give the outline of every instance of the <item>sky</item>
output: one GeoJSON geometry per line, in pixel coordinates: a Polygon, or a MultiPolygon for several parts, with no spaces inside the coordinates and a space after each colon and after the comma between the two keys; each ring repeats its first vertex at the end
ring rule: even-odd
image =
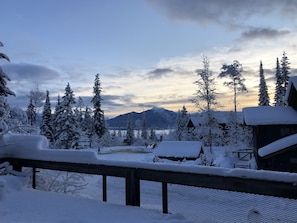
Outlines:
{"type": "MultiPolygon", "coordinates": [[[[33,90],[49,91],[53,109],[58,95],[63,96],[65,92],[65,87],[69,83],[76,97],[81,96],[87,105],[90,105],[95,75],[100,74],[103,101],[102,105],[106,118],[133,111],[140,112],[155,106],[177,111],[185,105],[189,112],[195,112],[199,109],[191,101],[197,89],[194,83],[198,77],[195,71],[203,67],[201,56],[205,55],[210,60],[210,69],[216,78],[223,64],[231,64],[237,59],[243,66],[243,75],[248,92],[238,96],[238,109],[251,106],[257,106],[259,87],[259,65],[262,61],[271,101],[273,102],[275,83],[274,76],[277,57],[281,58],[284,50],[288,56],[291,68],[291,76],[295,76],[297,27],[297,1],[291,0],[207,0],[128,0],[124,1],[112,0],[1,0],[1,17],[0,40],[4,45],[0,51],[8,55],[12,62],[0,61],[0,65],[9,77],[8,87],[16,93],[16,97],[9,97],[9,104],[26,109],[29,102],[28,93],[33,90]]],[[[222,83],[228,79],[216,79],[218,110],[233,110],[233,92],[222,83]]]]}

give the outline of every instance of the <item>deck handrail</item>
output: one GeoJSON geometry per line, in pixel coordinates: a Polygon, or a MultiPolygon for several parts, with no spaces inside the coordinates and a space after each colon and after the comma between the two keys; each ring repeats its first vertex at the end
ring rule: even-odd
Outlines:
{"type": "MultiPolygon", "coordinates": [[[[134,166],[124,165],[126,166],[113,165],[113,163],[95,164],[81,163],[71,162],[51,161],[31,159],[13,158],[1,158],[0,162],[8,161],[12,165],[14,170],[22,171],[22,167],[28,167],[33,168],[33,181],[36,180],[35,172],[36,168],[89,174],[102,175],[103,179],[102,183],[103,193],[103,201],[107,201],[106,190],[106,176],[112,176],[125,178],[126,205],[140,206],[140,181],[143,180],[158,182],[162,183],[162,196],[163,212],[168,214],[168,200],[167,185],[168,183],[191,186],[215,189],[249,193],[279,197],[294,199],[297,199],[297,181],[295,182],[297,178],[297,174],[289,173],[283,173],[285,178],[287,176],[294,176],[292,181],[282,181],[278,179],[269,178],[265,177],[266,172],[268,173],[273,171],[263,171],[263,177],[235,176],[230,175],[214,174],[205,173],[180,171],[177,165],[176,170],[163,168],[157,168],[159,167],[165,166],[161,164],[155,164],[156,168],[149,168],[138,166],[134,166]]],[[[276,173],[280,175],[281,173],[276,173]]]]}

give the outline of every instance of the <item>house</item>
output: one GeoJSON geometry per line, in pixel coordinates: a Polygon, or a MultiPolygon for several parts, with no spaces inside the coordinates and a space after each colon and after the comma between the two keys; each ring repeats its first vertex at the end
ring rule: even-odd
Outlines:
{"type": "Polygon", "coordinates": [[[293,137],[293,135],[297,134],[297,93],[296,89],[297,85],[297,77],[291,77],[289,83],[285,98],[287,106],[279,106],[273,107],[269,106],[253,107],[248,107],[243,109],[243,120],[244,124],[252,127],[253,131],[253,145],[255,158],[259,169],[263,169],[283,171],[297,172],[296,166],[297,154],[296,147],[297,149],[297,137],[293,137]],[[288,139],[291,143],[287,143],[288,139]]]}
{"type": "MultiPolygon", "coordinates": [[[[221,146],[226,144],[225,140],[227,137],[229,128],[228,127],[228,123],[234,122],[232,121],[235,120],[235,113],[230,111],[212,111],[211,113],[212,121],[211,119],[213,141],[212,139],[212,141],[213,145],[217,146],[221,146]]],[[[187,125],[188,132],[190,133],[194,132],[197,137],[198,140],[203,141],[203,137],[209,134],[208,123],[208,116],[207,112],[201,112],[203,113],[198,113],[190,115],[187,125]]],[[[241,111],[236,113],[237,116],[236,120],[238,124],[238,126],[242,125],[242,115],[241,111]]],[[[207,145],[207,138],[205,142],[205,145],[207,145]]]]}
{"type": "Polygon", "coordinates": [[[167,159],[175,161],[191,160],[195,160],[201,156],[204,152],[203,147],[201,142],[197,141],[162,141],[156,148],[154,152],[155,156],[162,159],[167,159]]]}
{"type": "Polygon", "coordinates": [[[275,141],[263,147],[258,150],[258,154],[261,158],[262,169],[266,169],[273,170],[291,172],[297,172],[297,134],[292,134],[294,135],[291,135],[275,141]]]}

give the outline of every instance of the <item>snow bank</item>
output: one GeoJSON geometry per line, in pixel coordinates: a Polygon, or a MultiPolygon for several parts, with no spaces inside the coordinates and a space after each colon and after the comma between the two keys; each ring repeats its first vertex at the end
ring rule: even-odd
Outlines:
{"type": "Polygon", "coordinates": [[[296,144],[297,144],[297,134],[293,134],[293,135],[288,136],[281,139],[273,142],[263,147],[258,150],[258,154],[262,157],[268,156],[269,155],[280,151],[296,144]]]}
{"type": "Polygon", "coordinates": [[[198,141],[162,141],[155,150],[154,154],[157,156],[164,157],[186,158],[191,158],[195,157],[198,158],[198,156],[202,147],[202,143],[198,141]]]}
{"type": "Polygon", "coordinates": [[[292,107],[284,106],[278,106],[274,107],[268,106],[262,106],[258,107],[251,107],[243,108],[243,116],[244,122],[246,125],[250,125],[254,126],[259,125],[267,125],[288,124],[297,124],[297,113],[292,107]]]}

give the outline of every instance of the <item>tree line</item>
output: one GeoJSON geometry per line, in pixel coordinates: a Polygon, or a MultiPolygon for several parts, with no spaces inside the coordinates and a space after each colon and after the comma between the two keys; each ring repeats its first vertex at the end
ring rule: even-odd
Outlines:
{"type": "MultiPolygon", "coordinates": [[[[120,132],[110,134],[105,123],[104,112],[102,109],[102,99],[101,95],[102,89],[99,74],[96,74],[93,88],[92,107],[86,106],[81,96],[76,99],[69,83],[65,86],[65,92],[62,97],[58,96],[56,105],[54,109],[51,108],[50,95],[49,91],[42,92],[37,89],[30,91],[29,96],[29,102],[25,115],[22,111],[15,109],[10,109],[5,97],[10,95],[15,96],[15,93],[6,86],[9,78],[0,67],[0,127],[3,132],[9,129],[16,129],[18,126],[18,131],[28,124],[33,128],[37,122],[38,114],[38,110],[44,102],[40,124],[40,134],[47,137],[53,148],[61,148],[66,149],[79,148],[82,141],[89,147],[98,146],[104,144],[110,145],[120,143],[115,141],[119,138],[123,138],[120,132]],[[13,117],[18,115],[18,119],[13,117]]],[[[189,116],[185,106],[178,112],[176,123],[176,128],[171,134],[171,140],[199,140],[204,141],[211,149],[213,144],[216,145],[220,135],[226,137],[225,133],[219,133],[218,122],[214,116],[214,112],[218,105],[217,99],[218,93],[214,75],[210,68],[210,60],[205,56],[202,57],[202,69],[197,69],[195,72],[198,78],[194,83],[197,87],[194,98],[191,100],[197,107],[199,112],[205,113],[204,121],[199,132],[189,129],[187,125],[189,120],[189,116]]],[[[223,64],[219,73],[218,78],[225,79],[224,85],[230,88],[233,92],[233,98],[234,110],[230,118],[227,128],[231,137],[231,131],[237,136],[241,129],[238,125],[237,114],[238,94],[244,92],[248,92],[243,75],[243,66],[235,59],[232,64],[223,64]]],[[[277,57],[275,72],[275,93],[273,105],[278,106],[284,106],[284,97],[288,83],[290,71],[289,61],[285,51],[280,62],[277,57]]],[[[133,120],[129,117],[127,121],[126,137],[122,140],[128,145],[134,144],[141,139],[139,143],[148,144],[156,141],[157,137],[153,129],[148,133],[147,128],[146,117],[144,116],[142,122],[141,130],[135,138],[133,120]]],[[[260,60],[259,75],[260,79],[259,88],[259,106],[267,106],[271,105],[262,62],[260,60]]],[[[0,59],[4,59],[10,61],[7,55],[0,53],[0,59]]],[[[241,141],[240,138],[235,136],[234,139],[236,145],[236,140],[241,141]]],[[[31,132],[28,128],[24,131],[31,132]]],[[[0,41],[0,47],[4,46],[0,41]]]]}

